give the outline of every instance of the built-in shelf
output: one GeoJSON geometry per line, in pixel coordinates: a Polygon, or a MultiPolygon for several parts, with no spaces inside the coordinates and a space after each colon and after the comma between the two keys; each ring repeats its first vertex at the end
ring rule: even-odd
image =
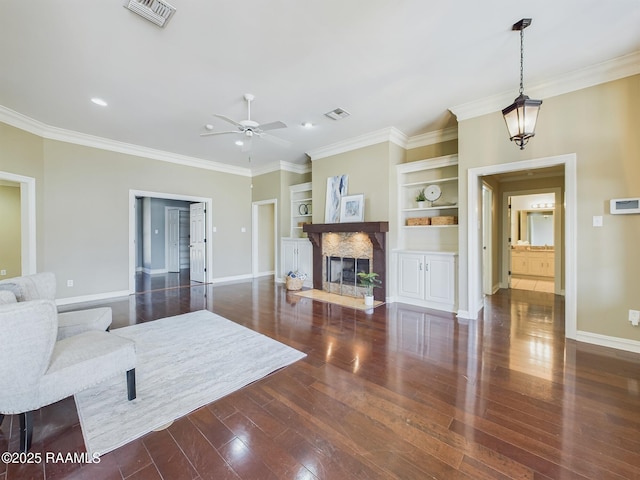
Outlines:
{"type": "Polygon", "coordinates": [[[458,160],[457,155],[450,155],[441,157],[405,163],[397,166],[398,216],[399,221],[398,230],[398,247],[403,248],[444,248],[456,250],[458,241],[457,237],[458,197],[458,160]],[[434,184],[439,185],[441,192],[441,197],[432,203],[426,202],[426,206],[418,206],[416,196],[420,190],[434,184]],[[433,217],[447,217],[455,224],[435,225],[421,225],[421,221],[432,223],[433,217]]]}
{"type": "Polygon", "coordinates": [[[307,236],[303,231],[303,225],[311,223],[312,213],[312,185],[310,181],[306,183],[300,184],[290,186],[290,219],[291,223],[290,228],[290,237],[295,238],[302,238],[307,236]]]}

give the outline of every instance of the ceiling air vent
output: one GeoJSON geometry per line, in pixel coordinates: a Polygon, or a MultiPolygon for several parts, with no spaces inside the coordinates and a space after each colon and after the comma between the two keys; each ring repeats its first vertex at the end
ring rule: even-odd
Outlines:
{"type": "Polygon", "coordinates": [[[163,28],[177,9],[165,1],[155,0],[125,0],[124,6],[128,9],[155,24],[163,28]]]}
{"type": "Polygon", "coordinates": [[[334,120],[339,120],[347,117],[350,116],[350,113],[341,108],[337,108],[333,110],[324,114],[326,116],[334,120]]]}

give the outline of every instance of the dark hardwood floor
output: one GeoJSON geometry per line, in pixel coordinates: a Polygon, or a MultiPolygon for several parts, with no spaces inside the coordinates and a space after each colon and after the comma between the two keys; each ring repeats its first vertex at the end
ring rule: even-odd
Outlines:
{"type": "MultiPolygon", "coordinates": [[[[103,304],[113,307],[114,328],[205,308],[307,353],[305,359],[172,423],[167,429],[152,433],[102,457],[99,464],[49,463],[0,466],[0,480],[25,479],[353,479],[640,479],[640,355],[564,340],[564,299],[553,294],[505,289],[488,299],[479,321],[461,321],[453,315],[399,304],[382,305],[371,314],[298,297],[268,279],[224,285],[167,288],[103,304]]],[[[33,452],[84,452],[84,445],[72,397],[40,410],[35,423],[33,452]]],[[[7,416],[0,432],[0,450],[17,451],[17,416],[7,416]]]]}

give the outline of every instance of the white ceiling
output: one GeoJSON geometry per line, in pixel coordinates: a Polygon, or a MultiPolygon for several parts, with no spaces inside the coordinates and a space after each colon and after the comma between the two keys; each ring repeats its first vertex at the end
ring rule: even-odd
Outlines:
{"type": "Polygon", "coordinates": [[[209,161],[255,168],[276,162],[307,163],[307,152],[393,126],[409,137],[456,125],[449,108],[504,93],[517,97],[519,78],[519,33],[511,31],[512,24],[526,16],[534,21],[525,31],[525,89],[605,61],[640,51],[640,0],[484,0],[433,1],[429,0],[246,0],[241,2],[210,0],[169,0],[178,10],[163,30],[124,8],[122,0],[74,0],[46,1],[0,0],[0,105],[48,126],[209,161]],[[236,135],[201,138],[205,123],[226,131],[232,126],[211,115],[216,112],[240,121],[247,117],[243,93],[253,93],[252,119],[262,123],[281,120],[289,127],[271,133],[293,143],[287,148],[260,139],[254,142],[251,159],[235,145],[236,135]],[[323,114],[340,106],[352,115],[338,122],[323,114]],[[98,96],[110,103],[106,108],[93,105],[89,98],[98,96]],[[317,126],[309,130],[300,125],[308,120],[317,126]]]}

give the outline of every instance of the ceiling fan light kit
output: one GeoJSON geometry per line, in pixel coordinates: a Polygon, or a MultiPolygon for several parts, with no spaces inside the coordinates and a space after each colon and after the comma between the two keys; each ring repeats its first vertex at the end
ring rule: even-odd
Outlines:
{"type": "Polygon", "coordinates": [[[519,96],[513,101],[515,102],[502,110],[506,125],[508,129],[511,141],[513,141],[523,150],[529,139],[535,135],[535,128],[542,100],[533,100],[524,94],[523,81],[523,32],[533,21],[529,18],[524,18],[512,26],[512,31],[520,31],[520,81],[519,96]]]}

